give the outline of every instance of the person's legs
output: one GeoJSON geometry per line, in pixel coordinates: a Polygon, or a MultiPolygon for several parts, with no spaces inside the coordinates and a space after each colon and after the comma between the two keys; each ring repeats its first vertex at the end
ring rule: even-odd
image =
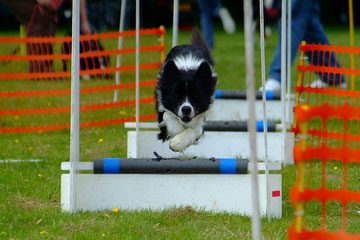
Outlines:
{"type": "Polygon", "coordinates": [[[218,14],[222,22],[223,26],[224,29],[227,34],[231,34],[235,33],[235,27],[236,29],[235,22],[231,16],[230,13],[227,8],[223,7],[222,7],[218,10],[218,14]]]}
{"type": "Polygon", "coordinates": [[[229,34],[235,33],[235,23],[230,14],[228,10],[222,6],[221,0],[197,0],[200,11],[200,18],[201,28],[204,35],[206,41],[211,50],[214,46],[214,32],[213,28],[212,19],[214,17],[220,18],[222,22],[225,31],[229,34]]]}
{"type": "MultiPolygon", "coordinates": [[[[304,38],[306,31],[307,26],[310,15],[309,11],[314,0],[292,0],[292,30],[291,53],[291,62],[293,62],[298,50],[299,45],[304,38]]],[[[279,21],[278,28],[279,38],[277,46],[269,70],[269,79],[273,79],[281,82],[281,18],[279,21]]]]}
{"type": "Polygon", "coordinates": [[[213,11],[209,0],[197,0],[200,11],[200,22],[202,31],[206,41],[210,49],[213,49],[214,45],[213,27],[212,22],[213,11]]]}
{"type": "MultiPolygon", "coordinates": [[[[54,36],[56,24],[55,20],[56,12],[46,7],[44,7],[39,4],[34,0],[4,0],[4,2],[9,8],[12,12],[21,25],[22,24],[26,25],[26,36],[29,37],[50,36],[54,36]]],[[[51,44],[34,44],[27,44],[27,55],[49,55],[53,54],[53,49],[51,44]]],[[[29,72],[50,72],[52,69],[52,61],[48,60],[39,61],[35,60],[29,62],[29,72]]]]}
{"type": "MultiPolygon", "coordinates": [[[[27,25],[26,30],[26,35],[29,37],[41,37],[45,36],[50,37],[55,35],[56,25],[56,12],[44,6],[37,4],[34,8],[33,13],[27,25]]],[[[27,50],[28,55],[53,55],[53,47],[51,43],[43,43],[41,44],[29,44],[27,50]]],[[[44,60],[38,60],[30,61],[29,68],[29,72],[52,72],[52,60],[46,60],[46,56],[44,56],[44,60]]]]}
{"type": "Polygon", "coordinates": [[[3,0],[4,4],[7,6],[14,16],[17,21],[21,24],[27,25],[32,15],[32,13],[36,3],[36,0],[3,0]]]}
{"type": "Polygon", "coordinates": [[[223,7],[222,4],[221,0],[208,0],[212,12],[212,16],[216,18],[220,18],[222,22],[223,27],[226,33],[231,34],[233,34],[235,31],[235,27],[236,29],[235,23],[230,13],[227,8],[223,7]]]}
{"type": "Polygon", "coordinates": [[[105,26],[105,18],[107,17],[105,14],[103,6],[103,1],[87,1],[86,4],[86,9],[88,17],[89,22],[98,29],[99,29],[103,30],[105,26]]]}
{"type": "MultiPolygon", "coordinates": [[[[305,36],[306,43],[325,44],[330,44],[322,25],[320,21],[320,8],[317,1],[313,5],[310,12],[310,16],[305,36]]],[[[329,52],[324,53],[324,52],[315,51],[312,55],[311,52],[307,52],[307,56],[312,65],[317,66],[317,65],[322,66],[340,67],[340,64],[336,61],[336,57],[335,53],[330,54],[329,52]]],[[[331,85],[335,83],[335,84],[339,84],[340,80],[340,74],[336,74],[335,79],[334,78],[334,74],[323,73],[318,73],[319,77],[323,82],[331,85]]],[[[341,82],[345,81],[343,79],[341,82]]]]}
{"type": "MultiPolygon", "coordinates": [[[[108,1],[103,3],[104,5],[104,9],[107,14],[106,15],[106,25],[107,29],[111,27],[114,27],[119,25],[119,19],[121,7],[121,1],[115,0],[108,0],[108,1]]],[[[126,25],[125,28],[127,27],[126,25]]]]}

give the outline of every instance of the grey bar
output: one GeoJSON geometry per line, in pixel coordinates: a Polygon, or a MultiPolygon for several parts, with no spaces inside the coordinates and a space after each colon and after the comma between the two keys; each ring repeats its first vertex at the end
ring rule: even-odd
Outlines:
{"type": "MultiPolygon", "coordinates": [[[[206,125],[204,126],[204,130],[207,131],[244,131],[244,132],[248,131],[248,125],[247,121],[206,121],[206,125]]],[[[268,121],[268,132],[276,132],[276,124],[277,123],[268,121]]]]}
{"type": "MultiPolygon", "coordinates": [[[[179,174],[230,174],[223,169],[228,169],[233,174],[247,174],[248,168],[248,159],[234,159],[229,161],[236,161],[235,165],[229,164],[230,165],[224,164],[220,168],[220,161],[227,161],[226,159],[212,158],[194,158],[190,159],[162,158],[118,158],[111,161],[119,161],[119,166],[118,173],[131,174],[179,174]]],[[[106,174],[107,172],[104,173],[104,159],[94,159],[94,174],[106,174]]]]}
{"type": "MultiPolygon", "coordinates": [[[[239,99],[246,100],[247,98],[246,93],[245,91],[233,90],[221,90],[221,95],[220,99],[239,99]]],[[[272,95],[273,95],[272,99],[267,99],[270,100],[280,100],[280,92],[273,92],[272,95]]],[[[256,91],[256,98],[257,100],[261,100],[262,98],[262,92],[258,91],[256,91]]]]}

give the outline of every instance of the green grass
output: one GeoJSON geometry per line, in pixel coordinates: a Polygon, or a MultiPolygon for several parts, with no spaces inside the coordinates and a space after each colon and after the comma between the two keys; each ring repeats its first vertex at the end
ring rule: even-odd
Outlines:
{"type": "MultiPolygon", "coordinates": [[[[251,221],[249,217],[223,213],[209,213],[187,207],[159,212],[147,211],[122,211],[115,213],[110,211],[94,212],[81,212],[73,215],[61,212],[60,207],[60,164],[64,161],[69,161],[69,143],[70,135],[68,130],[47,133],[7,134],[0,135],[0,159],[43,159],[38,163],[0,163],[0,239],[251,239],[251,221]]],[[[222,30],[218,29],[215,36],[216,46],[213,52],[219,77],[219,89],[245,89],[245,65],[243,32],[239,31],[234,35],[226,35],[222,30]]],[[[121,125],[98,128],[81,129],[80,157],[82,161],[90,161],[95,158],[108,157],[126,157],[126,131],[121,125]]],[[[293,209],[289,200],[289,192],[296,179],[296,166],[287,166],[281,172],[283,176],[283,219],[273,219],[271,223],[262,218],[262,231],[263,239],[286,239],[287,229],[291,226],[294,216],[293,209]]],[[[345,27],[326,28],[330,41],[335,44],[348,45],[348,33],[345,27]]],[[[309,205],[306,210],[306,224],[313,229],[318,227],[320,223],[321,208],[315,203],[309,205]]],[[[341,222],[341,211],[336,204],[330,204],[329,209],[332,213],[328,228],[334,230],[338,229],[341,222]]],[[[354,210],[360,210],[358,205],[353,205],[349,214],[351,218],[349,224],[350,232],[359,232],[360,218],[354,214],[354,210]]],[[[277,41],[277,37],[275,33],[267,42],[267,54],[266,61],[269,66],[277,41]]],[[[260,87],[260,59],[258,41],[255,45],[256,87],[260,87]]],[[[341,181],[341,169],[329,173],[330,179],[328,183],[336,189],[339,185],[337,180],[341,181]]],[[[357,179],[349,183],[351,189],[359,190],[359,171],[354,171],[355,167],[349,167],[349,172],[357,179]]],[[[191,33],[180,32],[179,43],[187,43],[191,33]]],[[[169,51],[171,39],[170,30],[165,38],[169,51]]],[[[313,175],[320,176],[320,166],[314,166],[313,175]]],[[[297,75],[293,64],[293,79],[297,75]]],[[[318,185],[315,178],[313,185],[318,185]]]]}

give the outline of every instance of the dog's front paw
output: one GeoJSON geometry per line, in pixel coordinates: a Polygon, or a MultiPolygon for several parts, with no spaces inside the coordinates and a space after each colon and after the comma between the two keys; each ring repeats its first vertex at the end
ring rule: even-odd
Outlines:
{"type": "Polygon", "coordinates": [[[186,140],[186,139],[183,138],[181,134],[179,134],[170,140],[170,146],[169,146],[172,151],[177,152],[183,152],[189,145],[186,140]]]}

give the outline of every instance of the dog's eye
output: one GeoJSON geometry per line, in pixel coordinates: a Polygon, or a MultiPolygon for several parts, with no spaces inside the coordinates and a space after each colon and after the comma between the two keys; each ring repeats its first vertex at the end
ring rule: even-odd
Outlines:
{"type": "Polygon", "coordinates": [[[179,99],[181,97],[179,96],[181,95],[177,94],[174,96],[179,99]]]}

